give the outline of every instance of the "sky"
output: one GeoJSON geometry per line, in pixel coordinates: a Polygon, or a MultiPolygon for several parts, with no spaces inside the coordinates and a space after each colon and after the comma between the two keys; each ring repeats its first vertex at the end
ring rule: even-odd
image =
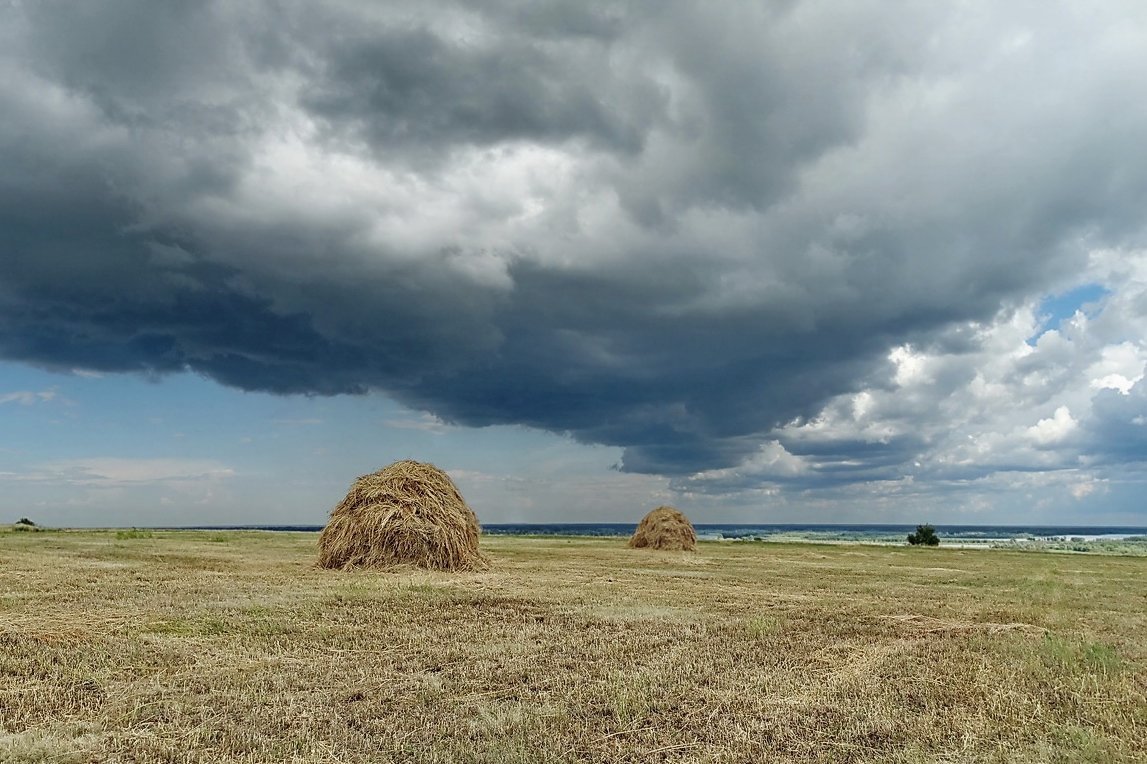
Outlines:
{"type": "Polygon", "coordinates": [[[1136,0],[1101,2],[658,2],[510,2],[502,0],[199,2],[0,0],[0,514],[55,525],[321,524],[355,477],[403,457],[433,462],[450,472],[483,522],[634,522],[656,504],[676,504],[697,522],[1147,525],[1147,151],[1147,6],[1136,0]]]}

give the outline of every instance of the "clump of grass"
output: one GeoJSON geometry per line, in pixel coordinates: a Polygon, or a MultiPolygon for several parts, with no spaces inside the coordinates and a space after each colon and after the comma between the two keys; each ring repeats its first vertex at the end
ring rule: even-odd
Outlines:
{"type": "Polygon", "coordinates": [[[758,639],[776,634],[781,630],[782,622],[779,618],[767,615],[759,615],[750,618],[745,621],[745,630],[748,635],[754,639],[758,639]]]}
{"type": "Polygon", "coordinates": [[[619,729],[624,730],[637,726],[651,713],[653,702],[653,683],[649,676],[641,674],[635,676],[619,674],[612,678],[610,688],[609,703],[610,709],[619,729]]]}
{"type": "Polygon", "coordinates": [[[1050,633],[1045,636],[1040,652],[1044,662],[1059,673],[1074,674],[1087,673],[1113,675],[1121,671],[1124,663],[1110,644],[1082,639],[1069,639],[1050,633]]]}

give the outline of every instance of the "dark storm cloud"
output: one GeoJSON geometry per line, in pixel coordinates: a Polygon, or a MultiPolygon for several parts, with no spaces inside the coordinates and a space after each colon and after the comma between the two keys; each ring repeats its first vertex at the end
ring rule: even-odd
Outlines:
{"type": "MultiPolygon", "coordinates": [[[[971,343],[959,327],[1056,285],[1082,267],[1088,247],[1142,244],[1147,165],[1140,148],[1147,108],[1134,98],[1143,62],[1142,27],[1078,13],[1069,6],[995,7],[963,17],[928,7],[810,3],[710,4],[501,3],[160,5],[125,1],[83,4],[20,3],[4,5],[0,57],[0,356],[43,366],[157,373],[191,370],[240,388],[287,393],[355,393],[376,389],[460,424],[519,423],[625,448],[624,470],[678,475],[727,468],[752,457],[781,424],[813,415],[836,394],[889,384],[889,349],[906,341],[951,349],[971,343]]],[[[843,441],[823,447],[785,441],[786,448],[817,463],[816,480],[845,482],[890,475],[913,444],[843,441]]]]}
{"type": "Polygon", "coordinates": [[[657,93],[651,87],[632,89],[615,109],[601,101],[602,67],[591,59],[576,68],[534,41],[515,41],[493,48],[477,48],[449,41],[424,28],[383,31],[341,43],[329,52],[323,74],[308,86],[302,104],[336,130],[347,127],[364,136],[384,155],[393,150],[440,152],[453,146],[494,145],[517,140],[552,142],[580,139],[607,149],[631,153],[640,150],[645,128],[661,109],[657,93]]]}

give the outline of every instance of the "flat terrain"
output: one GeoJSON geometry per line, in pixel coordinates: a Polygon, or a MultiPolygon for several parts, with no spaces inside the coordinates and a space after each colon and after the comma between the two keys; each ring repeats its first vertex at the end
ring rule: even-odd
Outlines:
{"type": "Polygon", "coordinates": [[[314,534],[113,532],[0,533],[0,762],[1044,762],[1143,762],[1147,754],[1147,558],[977,550],[707,542],[696,555],[630,551],[617,539],[483,538],[493,567],[481,574],[338,572],[316,570],[314,534]]]}

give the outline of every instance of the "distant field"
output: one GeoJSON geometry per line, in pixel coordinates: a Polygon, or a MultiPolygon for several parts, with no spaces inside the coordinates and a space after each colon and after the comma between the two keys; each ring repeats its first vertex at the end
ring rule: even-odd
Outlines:
{"type": "Polygon", "coordinates": [[[1147,558],[976,550],[794,544],[704,543],[695,555],[629,551],[616,539],[484,537],[493,568],[484,574],[329,572],[313,568],[315,535],[248,532],[0,533],[0,762],[1097,762],[1147,762],[1147,558]]]}

